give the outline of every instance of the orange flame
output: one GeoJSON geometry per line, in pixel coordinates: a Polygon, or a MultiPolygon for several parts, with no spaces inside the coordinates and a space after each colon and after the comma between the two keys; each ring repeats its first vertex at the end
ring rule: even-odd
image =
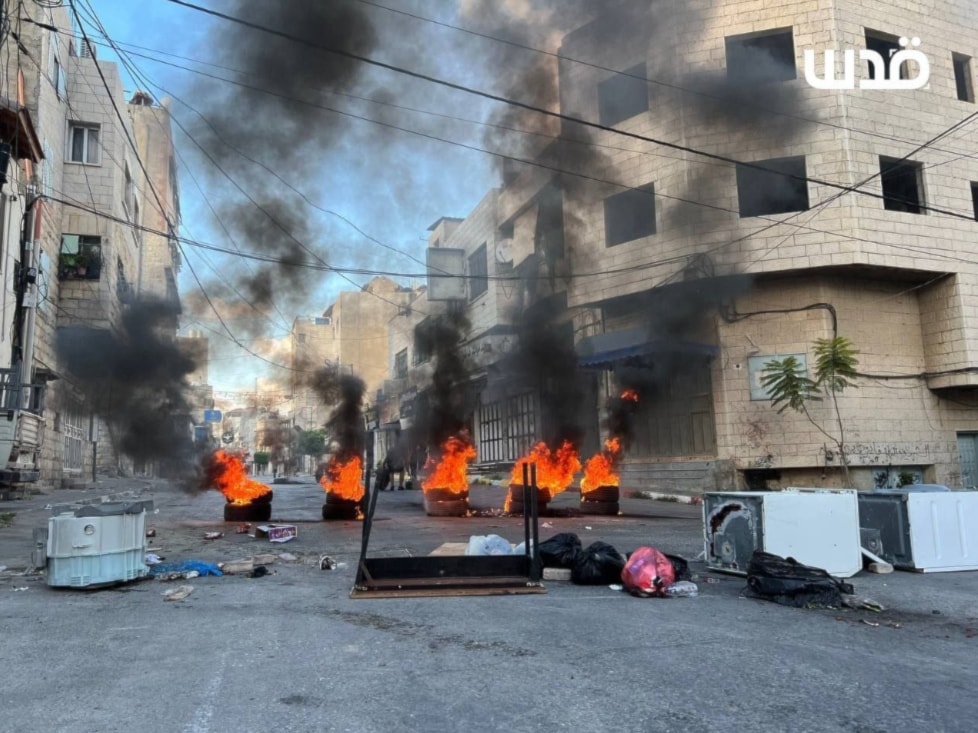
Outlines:
{"type": "Polygon", "coordinates": [[[206,473],[209,483],[223,494],[231,504],[245,505],[262,496],[269,493],[270,489],[267,485],[249,478],[244,462],[241,456],[219,449],[212,456],[206,468],[206,473]]]}
{"type": "Polygon", "coordinates": [[[638,394],[635,390],[631,389],[625,389],[620,396],[620,399],[634,402],[638,402],[639,399],[638,394]]]}
{"type": "Polygon", "coordinates": [[[584,477],[581,482],[582,494],[587,493],[601,486],[619,486],[619,475],[616,470],[617,465],[621,452],[621,444],[616,436],[605,441],[605,450],[596,454],[589,459],[584,469],[584,477]]]}
{"type": "Polygon", "coordinates": [[[581,470],[582,465],[577,451],[569,441],[565,441],[557,451],[551,451],[544,442],[538,443],[527,456],[519,459],[513,468],[510,479],[510,485],[523,485],[523,465],[536,464],[536,482],[541,495],[548,494],[550,498],[564,491],[571,483],[575,474],[581,470]]]}
{"type": "Polygon", "coordinates": [[[360,456],[354,456],[344,463],[340,462],[334,455],[330,460],[326,470],[320,480],[320,484],[326,492],[338,498],[354,501],[358,501],[363,498],[365,491],[362,481],[363,471],[362,462],[360,456]]]}
{"type": "Polygon", "coordinates": [[[476,451],[473,445],[457,437],[449,437],[441,447],[441,458],[436,463],[433,457],[429,457],[425,467],[430,473],[422,483],[423,490],[440,489],[456,494],[462,494],[468,490],[467,465],[476,457],[476,451]]]}

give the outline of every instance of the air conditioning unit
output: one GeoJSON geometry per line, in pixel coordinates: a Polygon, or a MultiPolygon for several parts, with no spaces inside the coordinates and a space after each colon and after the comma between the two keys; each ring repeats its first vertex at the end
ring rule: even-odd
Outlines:
{"type": "Polygon", "coordinates": [[[835,577],[850,577],[862,570],[862,559],[857,491],[853,490],[790,488],[777,492],[720,492],[704,494],[703,508],[706,564],[710,569],[745,576],[748,564],[755,550],[793,558],[803,564],[824,569],[835,577]]]}
{"type": "Polygon", "coordinates": [[[865,492],[859,495],[860,527],[878,532],[880,536],[880,556],[897,568],[921,572],[940,572],[978,570],[978,491],[951,491],[944,486],[920,485],[900,489],[865,492]]]}

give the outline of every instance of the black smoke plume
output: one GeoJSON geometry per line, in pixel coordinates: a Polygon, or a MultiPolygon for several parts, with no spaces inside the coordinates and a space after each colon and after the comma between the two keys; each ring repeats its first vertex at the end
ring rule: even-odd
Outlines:
{"type": "Polygon", "coordinates": [[[161,336],[162,329],[171,324],[180,311],[167,302],[143,300],[134,304],[122,315],[120,332],[79,327],[59,329],[58,348],[61,362],[70,365],[73,385],[77,387],[107,428],[112,444],[116,451],[138,461],[156,461],[167,474],[179,476],[190,475],[194,469],[191,407],[187,398],[188,377],[196,368],[194,361],[171,340],[161,336]]]}
{"type": "Polygon", "coordinates": [[[428,404],[420,410],[415,433],[430,446],[439,446],[450,437],[457,436],[467,429],[467,418],[471,408],[468,402],[467,382],[469,373],[460,349],[462,338],[469,328],[469,323],[461,313],[453,313],[425,320],[415,328],[416,349],[432,356],[435,362],[431,388],[428,392],[428,404]]]}
{"type": "Polygon", "coordinates": [[[343,374],[334,367],[324,367],[317,370],[310,376],[308,383],[326,405],[336,405],[326,424],[329,440],[337,442],[338,448],[335,458],[342,463],[362,455],[366,444],[366,437],[363,410],[363,399],[366,388],[362,379],[353,374],[343,374]]]}

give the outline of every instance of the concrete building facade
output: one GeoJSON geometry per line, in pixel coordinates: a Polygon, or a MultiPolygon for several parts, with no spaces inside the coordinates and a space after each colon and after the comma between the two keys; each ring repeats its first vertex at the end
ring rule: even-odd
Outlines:
{"type": "MultiPolygon", "coordinates": [[[[955,0],[901,2],[896,24],[892,3],[806,0],[776,6],[759,0],[692,1],[685,3],[606,3],[597,19],[565,36],[558,58],[562,135],[532,160],[508,165],[502,188],[493,191],[464,219],[445,219],[433,225],[428,246],[462,249],[468,289],[457,304],[473,324],[463,340],[478,396],[470,417],[481,464],[513,462],[532,441],[549,437],[544,407],[562,398],[512,375],[504,341],[541,317],[573,347],[581,378],[564,400],[578,402],[582,452],[591,452],[607,434],[605,405],[629,386],[642,395],[629,424],[629,446],[621,467],[625,487],[691,490],[839,485],[844,480],[836,438],[842,438],[853,483],[863,489],[911,480],[972,487],[978,482],[977,266],[971,252],[978,229],[978,167],[963,123],[975,112],[978,18],[955,0]],[[809,404],[809,415],[775,409],[761,381],[770,361],[794,355],[813,376],[817,339],[848,337],[858,351],[858,384],[839,395],[837,415],[831,399],[809,404]],[[914,59],[878,73],[860,61],[853,89],[818,90],[805,77],[805,51],[836,50],[841,64],[843,50],[871,49],[888,59],[904,37],[919,37],[930,67],[929,84],[922,89],[861,89],[863,79],[912,79],[923,71],[914,59]]],[[[412,340],[392,335],[386,419],[404,418],[403,397],[424,389],[424,356],[403,375],[412,340]]]]}
{"type": "MultiPolygon", "coordinates": [[[[613,12],[565,37],[560,53],[560,111],[613,129],[591,130],[588,170],[604,180],[565,188],[564,203],[577,224],[564,230],[574,255],[568,297],[584,362],[607,370],[606,393],[613,394],[626,365],[648,370],[653,388],[636,422],[636,440],[625,462],[625,479],[634,483],[706,487],[838,484],[840,459],[833,443],[801,414],[775,411],[758,381],[768,360],[795,354],[813,369],[813,341],[837,334],[851,338],[859,352],[859,388],[845,392],[839,404],[853,477],[858,486],[893,485],[900,473],[955,486],[978,483],[974,456],[978,422],[974,257],[977,165],[962,133],[925,145],[975,112],[976,17],[962,3],[940,0],[901,3],[896,23],[892,3],[798,2],[777,6],[753,0],[730,0],[651,10],[624,26],[613,12]],[[886,56],[910,35],[920,37],[931,67],[929,86],[919,90],[815,89],[804,78],[804,50],[873,48],[886,56]],[[680,150],[625,136],[616,131],[675,144],[680,150]],[[615,356],[625,350],[632,364],[615,356]]],[[[814,422],[834,435],[838,423],[828,400],[810,409],[814,422]]],[[[898,73],[910,79],[920,71],[911,60],[898,73]]],[[[860,61],[855,76],[865,80],[872,72],[860,61]]]]}

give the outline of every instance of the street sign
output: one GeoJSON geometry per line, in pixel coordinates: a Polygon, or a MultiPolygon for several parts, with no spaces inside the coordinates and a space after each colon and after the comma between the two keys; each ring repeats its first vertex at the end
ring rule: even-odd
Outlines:
{"type": "Polygon", "coordinates": [[[220,410],[204,410],[204,421],[208,423],[218,423],[222,422],[222,414],[220,410]]]}

